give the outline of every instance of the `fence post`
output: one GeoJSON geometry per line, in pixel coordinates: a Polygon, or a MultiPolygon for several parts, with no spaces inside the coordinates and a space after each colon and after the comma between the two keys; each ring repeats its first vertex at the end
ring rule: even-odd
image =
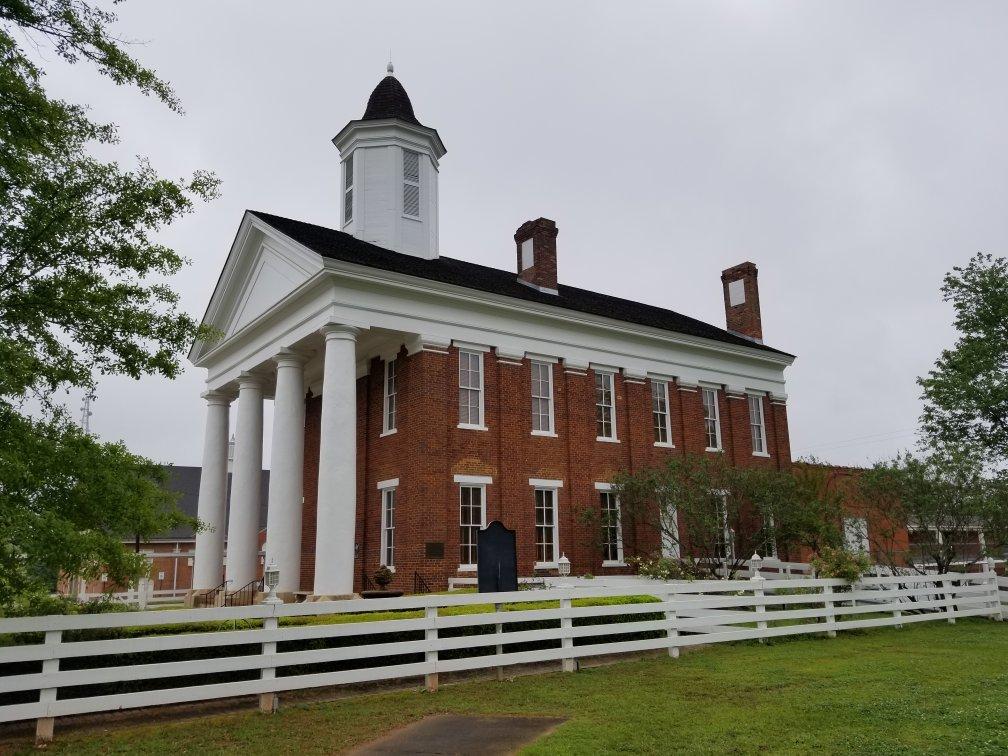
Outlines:
{"type": "MultiPolygon", "coordinates": [[[[570,598],[564,598],[560,600],[561,620],[561,642],[563,650],[573,649],[573,638],[571,634],[573,626],[572,619],[569,615],[572,606],[572,602],[570,598]]],[[[562,671],[567,672],[576,672],[575,658],[566,656],[562,658],[562,671]]]]}
{"type": "MultiPolygon", "coordinates": [[[[889,591],[898,592],[900,589],[900,584],[894,583],[883,589],[889,591]]],[[[902,616],[902,609],[894,609],[893,614],[894,619],[900,619],[902,616]]],[[[893,600],[898,605],[902,603],[904,597],[896,596],[893,600]]],[[[895,625],[896,629],[902,629],[903,626],[902,622],[895,625]]]]}
{"type": "MultiPolygon", "coordinates": [[[[259,710],[263,713],[275,713],[278,709],[279,700],[276,692],[264,692],[259,695],[259,710]]],[[[275,631],[278,627],[278,617],[273,616],[264,618],[263,627],[264,631],[275,631]]],[[[276,653],[277,644],[274,640],[262,644],[262,656],[272,655],[276,653]]],[[[275,667],[264,667],[261,671],[261,680],[271,680],[275,678],[276,672],[275,667]]]]}
{"type": "MultiPolygon", "coordinates": [[[[36,724],[36,746],[44,746],[53,741],[54,729],[54,716],[45,716],[37,719],[36,724]]],[[[56,701],[57,693],[57,688],[46,688],[40,690],[39,702],[44,706],[44,713],[50,713],[48,706],[56,701]]],[[[53,673],[59,671],[59,657],[47,658],[43,660],[42,669],[42,674],[53,673]]],[[[46,646],[57,645],[61,643],[62,630],[46,631],[44,642],[46,646]]]]}
{"type": "Polygon", "coordinates": [[[832,638],[836,638],[836,623],[835,606],[833,598],[833,587],[830,585],[825,585],[822,592],[824,605],[826,609],[826,614],[827,636],[832,638]]]}
{"type": "MultiPolygon", "coordinates": [[[[495,627],[498,640],[502,640],[503,632],[503,623],[498,622],[495,627]]],[[[504,667],[500,665],[496,667],[496,672],[498,681],[502,681],[504,678],[504,667]]],[[[499,642],[496,646],[496,654],[499,656],[503,654],[503,644],[499,642]]],[[[495,614],[501,613],[502,608],[502,604],[495,602],[494,607],[495,614]]]]}
{"type": "Polygon", "coordinates": [[[676,641],[679,637],[678,622],[678,614],[674,604],[678,601],[677,593],[674,588],[665,596],[666,600],[671,606],[665,613],[667,625],[667,633],[670,643],[668,649],[668,653],[671,658],[679,658],[680,654],[680,649],[676,641]]]}
{"type": "Polygon", "coordinates": [[[991,615],[991,619],[1000,622],[1004,622],[1005,615],[1001,605],[1001,595],[998,588],[998,575],[994,570],[994,556],[988,556],[984,561],[984,575],[985,581],[991,588],[991,600],[993,603],[991,607],[994,611],[991,615]]]}
{"type": "Polygon", "coordinates": [[[942,588],[945,594],[946,610],[948,617],[948,624],[956,624],[956,619],[954,615],[955,607],[951,584],[951,580],[947,578],[943,578],[941,581],[942,588]]]}
{"type": "Polygon", "coordinates": [[[763,578],[758,573],[751,578],[753,582],[753,594],[755,601],[755,609],[757,617],[757,628],[759,632],[759,643],[765,643],[765,632],[767,629],[767,623],[765,620],[765,598],[763,578]]]}
{"type": "MultiPolygon", "coordinates": [[[[433,664],[435,671],[425,675],[425,687],[428,692],[433,693],[437,691],[438,687],[438,675],[436,666],[438,659],[438,652],[436,648],[426,651],[426,661],[433,664]]],[[[438,632],[436,624],[438,613],[438,607],[426,607],[425,614],[428,623],[428,627],[425,631],[425,638],[429,643],[438,640],[438,632]]]]}

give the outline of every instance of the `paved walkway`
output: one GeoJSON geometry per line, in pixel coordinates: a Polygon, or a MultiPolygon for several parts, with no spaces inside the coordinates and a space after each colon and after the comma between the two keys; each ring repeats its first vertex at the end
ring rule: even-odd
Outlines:
{"type": "Polygon", "coordinates": [[[448,714],[428,717],[393,732],[354,751],[353,754],[510,754],[550,732],[566,720],[560,718],[538,717],[488,717],[453,715],[448,714]]]}

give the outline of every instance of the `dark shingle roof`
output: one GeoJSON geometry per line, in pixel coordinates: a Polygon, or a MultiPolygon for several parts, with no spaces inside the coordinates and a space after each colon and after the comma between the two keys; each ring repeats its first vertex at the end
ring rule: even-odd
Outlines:
{"type": "MultiPolygon", "coordinates": [[[[168,475],[167,488],[180,495],[177,504],[178,508],[187,515],[193,517],[197,517],[197,510],[201,471],[200,467],[168,465],[164,467],[168,475]]],[[[262,476],[261,498],[259,524],[260,529],[265,528],[268,502],[268,492],[269,470],[264,470],[262,476]]],[[[159,540],[191,540],[194,536],[191,528],[182,526],[155,537],[159,540]]],[[[227,496],[230,501],[231,476],[229,474],[227,496]]]]}
{"type": "Polygon", "coordinates": [[[422,125],[415,117],[412,105],[409,97],[402,85],[393,75],[387,75],[379,83],[370,95],[365,112],[361,120],[373,120],[394,118],[418,125],[422,125]]]}
{"type": "Polygon", "coordinates": [[[361,240],[347,233],[258,211],[249,211],[275,229],[325,257],[384,270],[594,315],[789,356],[794,356],[755,342],[699,320],[665,309],[565,285],[558,285],[558,294],[544,293],[520,282],[515,273],[444,256],[431,260],[395,252],[361,240]]]}

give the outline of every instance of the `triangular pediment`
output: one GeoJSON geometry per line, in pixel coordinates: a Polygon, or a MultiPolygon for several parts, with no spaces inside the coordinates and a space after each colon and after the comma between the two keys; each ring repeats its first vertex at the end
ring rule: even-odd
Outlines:
{"type": "MultiPolygon", "coordinates": [[[[246,213],[202,322],[223,334],[223,342],[266,316],[294,292],[323,268],[322,258],[316,253],[289,239],[251,213],[246,213]]],[[[209,346],[197,341],[190,353],[190,360],[196,362],[209,346]]]]}

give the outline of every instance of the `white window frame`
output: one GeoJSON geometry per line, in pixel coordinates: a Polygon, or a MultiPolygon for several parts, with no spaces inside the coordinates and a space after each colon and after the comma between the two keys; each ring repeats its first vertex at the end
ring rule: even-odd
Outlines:
{"type": "Polygon", "coordinates": [[[867,518],[858,516],[845,516],[843,519],[844,548],[852,553],[862,553],[866,554],[870,553],[870,541],[868,531],[868,523],[867,518]],[[856,533],[853,528],[857,528],[856,533]],[[855,544],[855,536],[857,541],[855,544]]]}
{"type": "Polygon", "coordinates": [[[537,360],[530,360],[531,394],[532,404],[531,408],[532,422],[532,428],[531,435],[542,436],[556,437],[553,394],[553,363],[537,360]],[[535,429],[536,419],[544,417],[544,415],[535,411],[535,400],[545,401],[548,411],[545,416],[548,423],[548,428],[535,429]],[[537,368],[545,371],[546,381],[546,396],[536,395],[536,385],[543,382],[536,379],[536,372],[537,368]]]}
{"type": "Polygon", "coordinates": [[[560,552],[559,541],[559,491],[563,484],[561,480],[529,479],[529,483],[533,490],[534,526],[536,530],[534,538],[536,553],[535,569],[551,569],[557,567],[560,552]],[[552,543],[553,559],[543,561],[539,559],[539,548],[540,544],[538,530],[548,526],[539,524],[538,492],[550,493],[552,505],[552,543]]]}
{"type": "Polygon", "coordinates": [[[656,388],[660,387],[660,396],[658,397],[664,404],[664,427],[666,439],[665,441],[654,440],[654,447],[675,448],[672,438],[669,393],[667,380],[652,378],[651,380],[652,394],[652,420],[653,432],[658,429],[655,416],[660,413],[655,411],[654,404],[656,399],[655,394],[656,388]]]}
{"type": "Polygon", "coordinates": [[[597,441],[618,443],[616,420],[615,371],[593,368],[595,376],[595,393],[596,423],[597,441]],[[611,436],[606,436],[598,434],[598,412],[601,408],[603,412],[608,408],[611,436]],[[600,401],[599,391],[605,392],[607,388],[610,398],[610,404],[606,405],[600,401]],[[598,385],[599,379],[601,379],[603,386],[598,385]]]}
{"type": "Polygon", "coordinates": [[[753,456],[764,457],[770,457],[768,449],[762,394],[749,393],[747,397],[751,435],[751,440],[753,448],[752,452],[753,456]],[[757,449],[757,434],[762,448],[757,449]],[[757,417],[754,417],[754,409],[756,413],[757,417]]]}
{"type": "Polygon", "coordinates": [[[398,408],[397,399],[398,367],[398,358],[394,357],[385,361],[383,384],[383,429],[382,436],[390,435],[397,432],[397,412],[398,408]]]}
{"type": "Polygon", "coordinates": [[[350,224],[353,220],[354,178],[353,173],[354,153],[352,152],[343,162],[343,182],[344,186],[343,203],[343,226],[350,224]],[[349,214],[347,211],[349,206],[349,214]]]}
{"type": "Polygon", "coordinates": [[[379,540],[380,553],[378,555],[378,563],[385,566],[394,573],[395,569],[395,512],[398,502],[399,478],[389,481],[383,481],[377,485],[381,498],[381,536],[379,540]],[[392,520],[389,524],[389,507],[391,503],[391,510],[392,520]],[[388,557],[391,550],[391,559],[388,557]]]}
{"type": "Polygon", "coordinates": [[[716,500],[715,506],[718,508],[718,512],[722,523],[722,536],[724,547],[724,555],[722,558],[726,572],[730,563],[735,561],[736,551],[735,535],[729,521],[728,514],[727,499],[729,492],[725,490],[715,490],[711,492],[712,498],[716,500]]]}
{"type": "Polygon", "coordinates": [[[403,190],[403,217],[413,220],[421,220],[422,204],[421,186],[422,162],[422,153],[416,151],[403,148],[402,153],[402,170],[403,180],[402,184],[403,190]],[[418,196],[417,215],[412,215],[406,211],[405,198],[406,186],[414,186],[417,190],[418,196]],[[407,179],[405,169],[407,154],[415,154],[417,157],[417,180],[407,179]]]}
{"type": "Polygon", "coordinates": [[[484,353],[479,350],[460,348],[459,353],[458,374],[459,396],[459,419],[458,428],[484,431],[488,430],[485,424],[485,408],[484,404],[485,390],[485,376],[484,353]],[[463,391],[475,391],[479,394],[477,406],[478,414],[477,423],[464,422],[461,413],[461,400],[463,391]],[[462,380],[463,355],[477,358],[478,372],[478,386],[464,386],[462,380]]]}
{"type": "MultiPolygon", "coordinates": [[[[462,542],[461,527],[476,528],[477,534],[479,529],[486,528],[486,510],[487,506],[486,487],[493,482],[489,476],[455,475],[453,480],[459,487],[458,505],[459,517],[459,550],[458,554],[459,562],[458,571],[475,571],[477,567],[477,562],[462,562],[462,542]],[[466,488],[480,490],[480,524],[471,523],[463,525],[462,520],[462,492],[466,488]]],[[[477,547],[475,540],[471,546],[474,552],[477,547]]]]}
{"type": "MultiPolygon", "coordinates": [[[[616,518],[616,548],[617,560],[609,560],[605,559],[605,554],[603,551],[603,567],[621,567],[626,566],[624,552],[622,526],[622,518],[621,503],[618,496],[612,493],[612,486],[608,483],[596,482],[595,487],[598,497],[600,512],[602,512],[602,494],[608,495],[615,504],[616,518]]],[[[608,545],[604,542],[603,549],[608,545]]]]}
{"type": "Polygon", "coordinates": [[[720,419],[718,388],[713,386],[700,385],[701,397],[701,401],[703,412],[705,436],[707,443],[706,451],[722,451],[723,447],[720,419]],[[709,446],[710,435],[707,429],[707,424],[713,420],[714,425],[716,446],[709,446]],[[713,411],[713,417],[708,416],[708,404],[704,399],[709,396],[713,398],[710,407],[713,411]]]}

